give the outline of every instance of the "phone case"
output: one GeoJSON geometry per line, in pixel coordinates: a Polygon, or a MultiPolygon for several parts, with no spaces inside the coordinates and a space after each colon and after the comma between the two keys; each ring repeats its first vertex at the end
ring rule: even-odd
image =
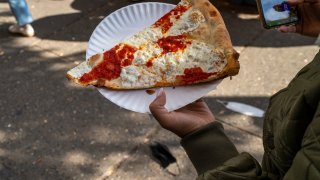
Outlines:
{"type": "Polygon", "coordinates": [[[268,26],[267,26],[264,16],[262,8],[261,0],[256,0],[257,4],[257,6],[259,14],[261,24],[264,28],[269,29],[271,28],[268,26]]]}
{"type": "MultiPolygon", "coordinates": [[[[277,25],[278,26],[268,26],[265,19],[263,12],[261,0],[256,0],[257,4],[257,6],[260,18],[260,21],[262,25],[265,29],[270,29],[278,27],[282,25],[288,25],[295,24],[299,21],[285,23],[277,25]]],[[[298,14],[299,16],[299,12],[297,12],[298,14]]]]}

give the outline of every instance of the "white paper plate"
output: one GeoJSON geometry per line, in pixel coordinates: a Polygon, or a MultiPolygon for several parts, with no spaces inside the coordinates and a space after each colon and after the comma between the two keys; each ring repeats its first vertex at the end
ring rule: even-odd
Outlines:
{"type": "MultiPolygon", "coordinates": [[[[158,19],[175,7],[175,5],[163,3],[150,2],[148,3],[142,3],[130,5],[120,9],[107,16],[96,28],[90,38],[86,54],[86,59],[95,54],[100,53],[112,48],[112,47],[120,42],[152,24],[158,19]]],[[[153,89],[157,92],[152,95],[147,94],[145,90],[115,91],[102,88],[98,88],[99,92],[107,99],[123,108],[137,112],[144,113],[150,113],[149,108],[150,103],[154,100],[159,89],[153,89]]],[[[221,81],[216,81],[218,82],[198,85],[194,86],[180,87],[173,88],[169,87],[164,88],[167,98],[166,108],[170,111],[178,109],[200,98],[212,90],[214,90],[221,81]]]]}

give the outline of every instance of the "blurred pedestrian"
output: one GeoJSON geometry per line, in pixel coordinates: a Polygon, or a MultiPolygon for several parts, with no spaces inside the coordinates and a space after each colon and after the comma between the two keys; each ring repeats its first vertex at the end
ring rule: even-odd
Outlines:
{"type": "MultiPolygon", "coordinates": [[[[257,179],[264,180],[316,180],[320,179],[320,67],[320,51],[308,65],[307,65],[299,71],[286,88],[280,91],[271,97],[269,105],[265,115],[263,129],[263,144],[265,153],[263,157],[262,166],[258,163],[256,159],[248,153],[239,153],[233,144],[225,134],[221,123],[217,122],[212,113],[203,100],[199,100],[173,112],[168,112],[164,105],[166,104],[166,96],[164,92],[160,92],[156,99],[150,104],[150,110],[161,126],[169,130],[182,138],[181,143],[196,169],[198,173],[198,180],[234,180],[238,179],[245,180],[253,180],[257,179]]],[[[316,37],[320,34],[320,0],[288,0],[288,3],[294,6],[298,6],[300,17],[300,22],[296,25],[279,27],[279,31],[284,32],[296,32],[305,35],[316,37]]]]}
{"type": "Polygon", "coordinates": [[[9,32],[17,34],[20,34],[27,37],[31,37],[34,36],[35,32],[31,24],[33,20],[27,4],[26,0],[8,0],[9,5],[14,16],[17,22],[17,24],[11,25],[9,28],[9,32]]]}

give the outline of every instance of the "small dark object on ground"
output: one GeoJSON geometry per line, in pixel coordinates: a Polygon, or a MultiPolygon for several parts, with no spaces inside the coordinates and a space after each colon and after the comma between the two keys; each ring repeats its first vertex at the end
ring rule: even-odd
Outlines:
{"type": "Polygon", "coordinates": [[[162,168],[164,168],[168,167],[171,163],[175,163],[176,162],[176,158],[172,155],[167,146],[164,145],[158,142],[155,142],[151,144],[150,147],[152,154],[153,157],[158,161],[162,168]]]}

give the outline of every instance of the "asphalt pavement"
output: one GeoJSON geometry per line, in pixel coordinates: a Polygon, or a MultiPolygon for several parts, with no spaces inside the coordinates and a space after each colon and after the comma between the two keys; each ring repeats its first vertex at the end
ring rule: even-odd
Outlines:
{"type": "MultiPolygon", "coordinates": [[[[65,77],[66,71],[85,59],[85,54],[90,36],[101,20],[115,10],[133,3],[127,0],[27,0],[34,19],[36,37],[28,38],[8,34],[7,28],[15,21],[5,0],[0,0],[0,157],[0,179],[10,180],[71,179],[81,180],[94,179],[178,179],[187,180],[196,178],[196,172],[179,143],[180,139],[171,133],[161,128],[154,119],[145,114],[136,113],[121,108],[107,100],[94,88],[81,88],[70,83],[65,77]],[[168,169],[163,169],[152,155],[149,146],[157,141],[167,146],[178,161],[168,169]]],[[[218,0],[213,3],[218,7],[225,21],[235,48],[241,54],[240,59],[241,69],[239,75],[223,81],[218,88],[205,96],[205,100],[215,115],[217,120],[223,123],[227,134],[239,150],[249,152],[261,162],[263,153],[262,140],[262,129],[263,119],[244,115],[230,110],[221,105],[217,100],[233,101],[247,104],[266,110],[270,96],[288,84],[298,71],[312,59],[319,49],[314,43],[316,39],[293,34],[282,34],[274,30],[265,30],[260,26],[256,6],[233,4],[228,1],[218,0]]],[[[163,2],[176,4],[178,0],[168,0],[163,2]]]]}

